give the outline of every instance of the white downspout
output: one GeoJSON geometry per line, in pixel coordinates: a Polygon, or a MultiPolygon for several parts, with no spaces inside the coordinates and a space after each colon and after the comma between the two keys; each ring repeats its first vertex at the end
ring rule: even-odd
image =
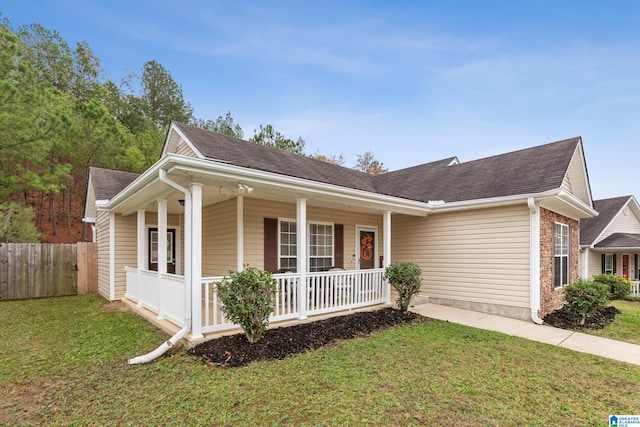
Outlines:
{"type": "Polygon", "coordinates": [[[543,320],[539,318],[538,313],[540,306],[540,213],[539,208],[536,204],[534,198],[531,197],[527,199],[527,203],[530,210],[530,302],[531,318],[534,323],[538,324],[542,324],[543,320]]]}
{"type": "MultiPolygon", "coordinates": [[[[191,272],[191,252],[190,248],[186,248],[184,256],[185,258],[185,268],[184,272],[185,284],[185,316],[184,327],[156,349],[153,351],[144,355],[138,356],[128,360],[128,364],[132,365],[149,363],[158,358],[175,345],[188,333],[191,328],[192,318],[192,305],[191,297],[192,293],[191,272]]],[[[191,214],[192,201],[190,191],[171,180],[167,177],[165,169],[159,169],[159,180],[183,193],[185,198],[185,235],[190,242],[191,236],[192,225],[191,214]]]]}

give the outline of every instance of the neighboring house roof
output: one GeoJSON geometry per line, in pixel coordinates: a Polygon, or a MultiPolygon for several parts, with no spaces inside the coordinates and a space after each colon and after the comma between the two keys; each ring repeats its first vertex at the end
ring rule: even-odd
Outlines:
{"type": "Polygon", "coordinates": [[[587,246],[593,245],[596,240],[615,217],[628,202],[633,197],[628,195],[618,197],[593,201],[594,209],[600,213],[597,217],[582,219],[580,223],[580,245],[587,246]]]}
{"type": "Polygon", "coordinates": [[[200,154],[206,158],[244,167],[330,184],[423,202],[434,200],[449,202],[538,193],[560,188],[574,154],[581,141],[579,137],[459,164],[455,157],[374,176],[348,168],[290,153],[175,122],[175,126],[186,136],[200,154]]]}
{"type": "Polygon", "coordinates": [[[139,174],[118,171],[94,167],[90,167],[90,174],[91,182],[96,200],[108,200],[110,199],[121,191],[137,178],[139,174]]]}
{"type": "Polygon", "coordinates": [[[609,236],[596,244],[595,247],[600,248],[636,248],[640,247],[640,234],[624,233],[614,233],[609,236]]]}

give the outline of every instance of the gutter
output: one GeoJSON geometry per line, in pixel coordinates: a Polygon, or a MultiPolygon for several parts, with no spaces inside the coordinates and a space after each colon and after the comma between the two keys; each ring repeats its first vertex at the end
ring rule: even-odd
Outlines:
{"type": "MultiPolygon", "coordinates": [[[[184,255],[185,259],[185,314],[184,327],[156,349],[153,351],[144,355],[138,356],[128,360],[128,364],[132,365],[149,363],[160,357],[181,340],[191,329],[192,317],[192,309],[191,302],[192,296],[191,263],[191,250],[186,250],[184,255]]],[[[167,177],[166,170],[159,168],[159,179],[164,183],[183,193],[185,198],[185,235],[187,240],[191,241],[191,229],[192,231],[191,212],[192,201],[190,191],[171,180],[167,177]]],[[[184,242],[186,247],[188,242],[184,242]]]]}
{"type": "Polygon", "coordinates": [[[533,197],[528,197],[527,202],[530,212],[530,315],[533,322],[537,324],[543,324],[543,320],[537,315],[540,308],[540,215],[539,206],[533,197]]]}

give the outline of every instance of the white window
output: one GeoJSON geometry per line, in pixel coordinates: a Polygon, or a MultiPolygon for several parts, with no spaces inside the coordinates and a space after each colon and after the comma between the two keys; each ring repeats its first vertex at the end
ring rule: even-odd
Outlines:
{"type": "Polygon", "coordinates": [[[333,266],[333,224],[310,224],[309,227],[308,241],[309,247],[309,271],[313,272],[318,271],[325,271],[329,269],[333,266]]]}
{"type": "Polygon", "coordinates": [[[614,272],[614,258],[613,254],[605,254],[605,260],[604,273],[607,274],[613,274],[614,272]]]}
{"type": "MultiPolygon", "coordinates": [[[[310,272],[325,271],[333,266],[334,258],[334,228],[333,224],[310,223],[308,226],[308,268],[310,272]]],[[[285,270],[293,272],[297,272],[297,223],[292,220],[279,220],[279,253],[278,257],[280,270],[285,270]]]]}
{"type": "Polygon", "coordinates": [[[297,268],[297,224],[295,221],[281,220],[279,223],[279,269],[296,272],[297,268]]]}
{"type": "Polygon", "coordinates": [[[555,223],[554,228],[554,286],[559,287],[568,284],[569,280],[569,228],[567,224],[555,223]]]}

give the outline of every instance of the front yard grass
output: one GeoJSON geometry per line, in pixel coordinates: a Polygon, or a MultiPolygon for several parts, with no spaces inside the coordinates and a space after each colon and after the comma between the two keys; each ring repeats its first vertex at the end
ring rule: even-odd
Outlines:
{"type": "Polygon", "coordinates": [[[113,307],[97,296],[80,296],[0,303],[0,425],[435,425],[477,426],[508,425],[539,426],[558,425],[607,426],[609,414],[640,414],[638,390],[640,367],[496,333],[436,320],[394,328],[367,337],[347,341],[281,361],[259,362],[238,369],[223,369],[201,363],[200,359],[180,349],[172,350],[158,362],[141,366],[127,366],[126,359],[153,350],[167,338],[138,317],[113,307]]]}
{"type": "Polygon", "coordinates": [[[640,345],[640,301],[615,300],[610,303],[623,313],[617,314],[613,322],[604,329],[584,330],[583,332],[598,336],[640,345]]]}

